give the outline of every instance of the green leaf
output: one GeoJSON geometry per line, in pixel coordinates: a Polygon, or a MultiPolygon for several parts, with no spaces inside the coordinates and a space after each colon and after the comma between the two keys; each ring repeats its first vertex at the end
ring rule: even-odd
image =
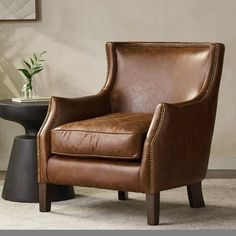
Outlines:
{"type": "Polygon", "coordinates": [[[33,76],[25,69],[17,69],[20,71],[29,79],[33,76]]]}
{"type": "Polygon", "coordinates": [[[31,64],[34,65],[34,62],[32,58],[30,57],[31,64]]]}
{"type": "Polygon", "coordinates": [[[33,70],[37,70],[43,68],[41,65],[37,65],[39,66],[35,66],[31,69],[33,70]]]}
{"type": "Polygon", "coordinates": [[[44,69],[42,68],[37,70],[36,70],[30,75],[32,76],[38,73],[44,69]]]}
{"type": "Polygon", "coordinates": [[[34,54],[35,61],[37,61],[38,60],[36,54],[34,54]]]}
{"type": "Polygon", "coordinates": [[[39,55],[41,56],[47,52],[48,51],[44,51],[39,55]]]}
{"type": "Polygon", "coordinates": [[[32,73],[38,70],[43,69],[43,67],[41,66],[37,66],[33,68],[32,69],[32,73]]]}
{"type": "Polygon", "coordinates": [[[29,63],[24,60],[23,61],[30,70],[31,68],[31,67],[29,63]]]}
{"type": "Polygon", "coordinates": [[[44,60],[40,59],[37,61],[42,62],[46,60],[44,60]]]}

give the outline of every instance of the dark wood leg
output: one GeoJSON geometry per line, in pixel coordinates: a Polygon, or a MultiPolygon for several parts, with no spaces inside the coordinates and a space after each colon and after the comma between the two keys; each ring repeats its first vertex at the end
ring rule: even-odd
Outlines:
{"type": "Polygon", "coordinates": [[[159,224],[159,220],[160,202],[160,194],[146,194],[146,201],[147,217],[147,221],[148,225],[157,225],[159,224]]]}
{"type": "Polygon", "coordinates": [[[39,183],[39,202],[40,212],[49,212],[51,209],[51,202],[49,189],[49,185],[47,184],[39,183]]]}
{"type": "Polygon", "coordinates": [[[187,186],[187,190],[189,201],[190,207],[194,208],[198,208],[206,206],[205,205],[203,196],[202,191],[201,181],[199,182],[188,185],[187,186]]]}
{"type": "Polygon", "coordinates": [[[127,200],[128,198],[128,192],[122,191],[118,191],[118,199],[121,200],[127,200]]]}

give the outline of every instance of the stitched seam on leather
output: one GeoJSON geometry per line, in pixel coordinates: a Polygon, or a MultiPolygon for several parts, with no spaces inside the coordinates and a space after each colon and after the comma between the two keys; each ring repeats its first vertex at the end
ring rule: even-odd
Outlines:
{"type": "Polygon", "coordinates": [[[158,136],[164,120],[165,110],[165,104],[162,104],[160,115],[160,118],[153,138],[150,145],[150,154],[149,171],[149,186],[150,194],[153,190],[154,186],[153,187],[153,183],[154,175],[153,177],[154,171],[154,163],[153,150],[153,146],[155,143],[158,136]]]}
{"type": "Polygon", "coordinates": [[[94,157],[107,158],[105,159],[109,158],[124,159],[128,158],[132,160],[139,160],[140,158],[141,157],[125,156],[107,155],[96,155],[84,153],[85,154],[77,154],[65,152],[64,153],[62,152],[56,152],[54,151],[51,153],[61,155],[66,155],[76,157],[92,157],[90,158],[94,157]]]}
{"type": "Polygon", "coordinates": [[[40,138],[39,138],[42,131],[48,120],[50,112],[51,112],[51,105],[52,101],[50,100],[48,107],[48,110],[46,116],[42,125],[37,135],[37,159],[38,169],[37,167],[38,175],[38,182],[41,182],[41,167],[40,152],[41,154],[40,145],[40,138]]]}
{"type": "Polygon", "coordinates": [[[119,133],[115,132],[117,133],[109,132],[103,132],[93,131],[77,130],[67,130],[61,129],[59,130],[53,130],[53,132],[62,132],[60,131],[65,132],[78,132],[91,133],[102,134],[106,134],[121,135],[130,135],[141,134],[145,134],[148,132],[146,131],[147,132],[143,132],[135,133],[137,132],[129,133],[119,133]]]}

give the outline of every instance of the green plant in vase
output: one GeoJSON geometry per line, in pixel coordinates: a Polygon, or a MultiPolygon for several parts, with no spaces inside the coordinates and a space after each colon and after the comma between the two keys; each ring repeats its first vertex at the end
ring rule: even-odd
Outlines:
{"type": "Polygon", "coordinates": [[[26,79],[26,84],[23,85],[22,91],[24,95],[25,98],[29,98],[33,97],[33,89],[32,82],[33,76],[34,76],[39,73],[44,69],[43,64],[42,64],[45,60],[42,59],[43,54],[44,54],[47,52],[45,51],[36,56],[35,52],[32,57],[29,58],[28,62],[25,60],[23,60],[23,61],[25,68],[17,69],[22,72],[26,79]]]}

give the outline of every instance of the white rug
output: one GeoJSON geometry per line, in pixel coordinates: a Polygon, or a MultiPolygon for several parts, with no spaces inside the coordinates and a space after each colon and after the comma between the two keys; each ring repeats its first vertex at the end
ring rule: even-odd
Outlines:
{"type": "MultiPolygon", "coordinates": [[[[236,180],[230,179],[221,180],[215,179],[208,179],[203,181],[203,190],[205,199],[206,207],[199,209],[193,209],[189,207],[186,189],[185,187],[162,192],[161,197],[160,226],[149,226],[146,224],[145,203],[145,195],[137,193],[129,193],[129,200],[125,201],[117,201],[117,191],[104,190],[91,188],[80,188],[76,187],[76,198],[71,200],[52,203],[52,211],[49,213],[40,213],[38,209],[38,204],[32,203],[19,203],[7,201],[0,198],[0,229],[153,229],[222,229],[236,229],[236,180]]],[[[0,180],[0,192],[4,181],[0,180]]]]}

